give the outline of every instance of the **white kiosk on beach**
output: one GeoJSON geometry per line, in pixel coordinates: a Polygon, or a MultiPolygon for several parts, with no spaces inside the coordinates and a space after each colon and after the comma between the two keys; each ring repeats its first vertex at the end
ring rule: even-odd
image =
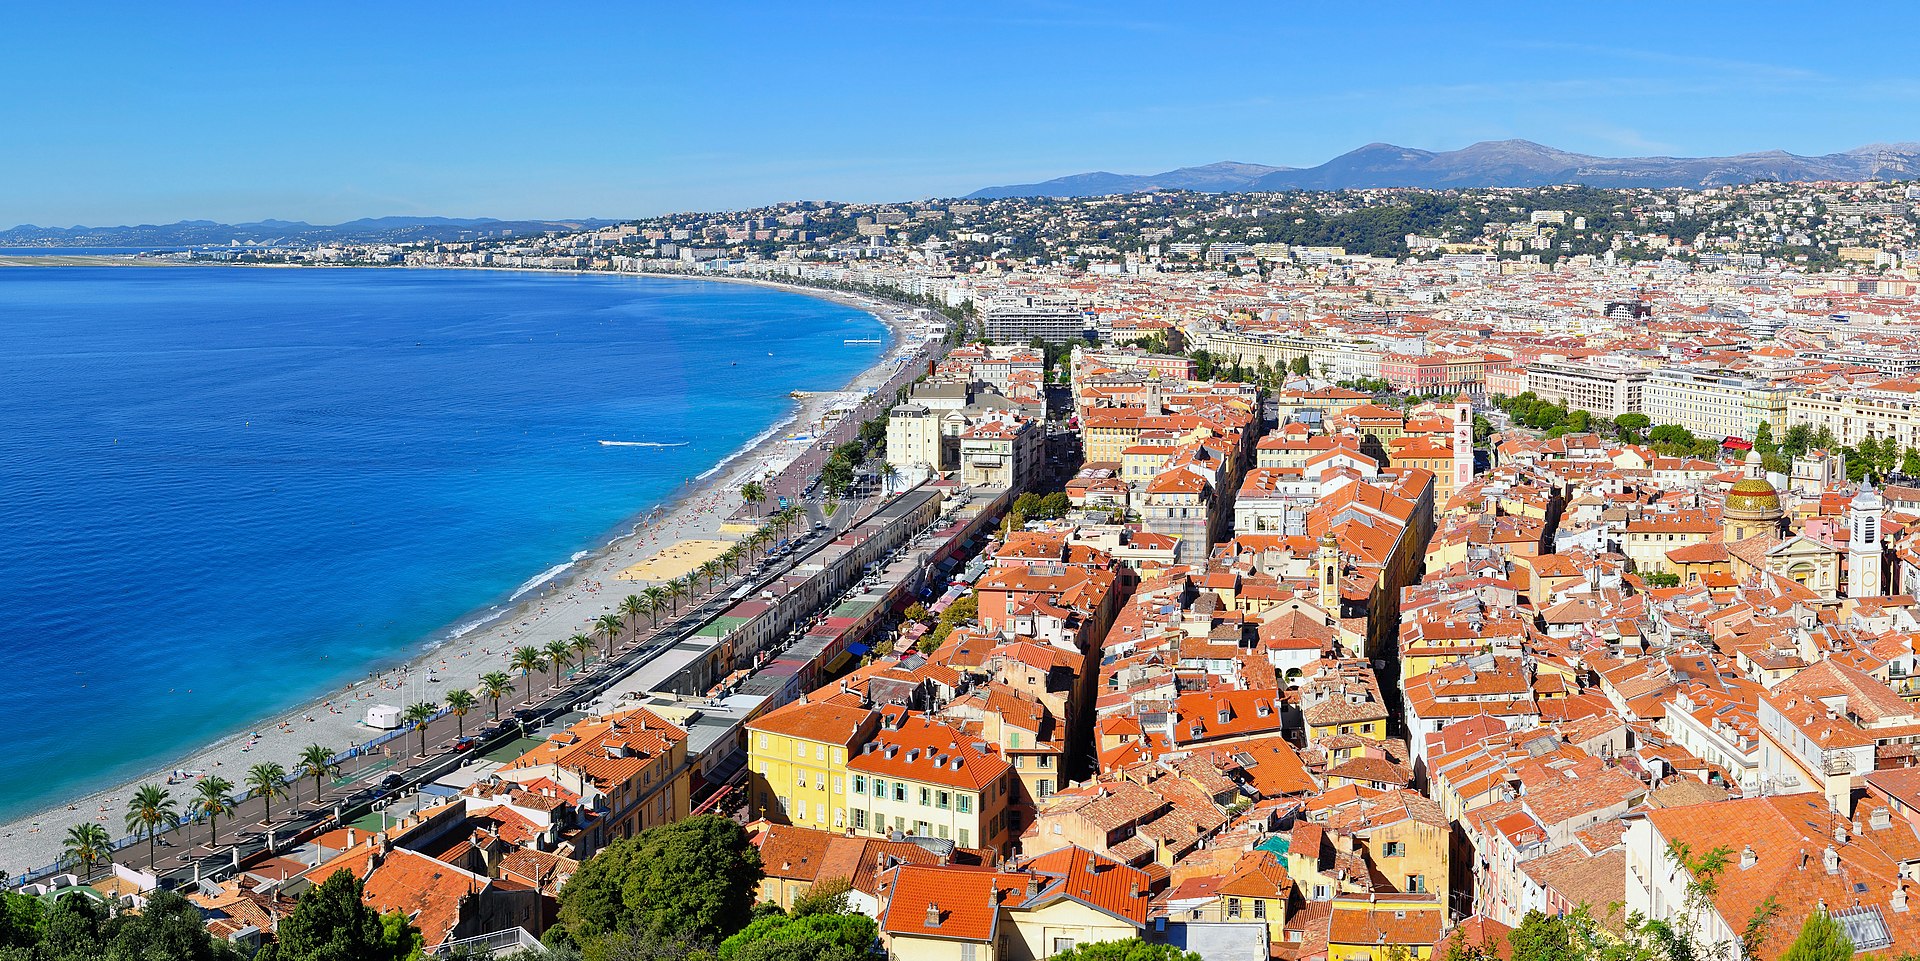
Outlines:
{"type": "Polygon", "coordinates": [[[385,730],[397,729],[401,724],[401,708],[386,704],[377,704],[372,706],[366,711],[365,724],[370,727],[385,730]]]}

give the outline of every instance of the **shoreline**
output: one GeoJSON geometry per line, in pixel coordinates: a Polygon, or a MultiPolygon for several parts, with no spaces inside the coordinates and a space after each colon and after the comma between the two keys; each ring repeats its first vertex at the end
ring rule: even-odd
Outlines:
{"type": "MultiPolygon", "coordinates": [[[[16,878],[56,862],[68,827],[85,822],[101,823],[116,840],[122,836],[123,800],[142,784],[161,784],[182,800],[197,777],[216,773],[239,786],[250,763],[275,760],[291,768],[301,748],[317,742],[339,752],[387,733],[362,724],[365,708],[386,702],[401,707],[416,700],[440,701],[448,690],[475,687],[479,674],[506,669],[506,654],[516,647],[588,632],[592,618],[615,610],[621,599],[652,582],[621,579],[620,572],[650,559],[683,540],[732,539],[722,528],[744,507],[737,491],[743,483],[778,472],[818,444],[813,427],[844,399],[884,383],[919,342],[912,307],[842,292],[749,278],[626,272],[622,276],[749,283],[830,301],[867,313],[887,329],[891,341],[876,360],[835,391],[801,391],[785,414],[681,488],[636,511],[565,560],[421,637],[393,658],[366,664],[367,676],[263,718],[236,720],[230,733],[192,747],[147,774],[83,796],[58,799],[0,825],[0,868],[16,878]]],[[[601,271],[546,271],[535,268],[436,267],[407,269],[522,270],[541,273],[608,274],[601,271]]],[[[369,755],[346,763],[340,773],[349,776],[377,764],[369,755]]],[[[517,692],[500,703],[503,713],[525,693],[519,673],[510,671],[517,692]]],[[[491,706],[483,700],[473,713],[476,727],[491,717],[491,706]]],[[[536,691],[544,688],[551,673],[530,678],[536,691]]]]}

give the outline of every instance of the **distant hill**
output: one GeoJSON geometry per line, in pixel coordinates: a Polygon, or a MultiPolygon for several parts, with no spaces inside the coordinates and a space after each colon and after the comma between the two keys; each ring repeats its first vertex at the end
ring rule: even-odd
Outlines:
{"type": "Polygon", "coordinates": [[[970,199],[1033,196],[1092,196],[1157,189],[1186,189],[1215,192],[1307,189],[1525,187],[1575,183],[1600,187],[1700,187],[1765,180],[1787,181],[1905,179],[1920,177],[1920,143],[1873,144],[1840,153],[1809,157],[1774,151],[1708,158],[1643,157],[1609,158],[1573,153],[1524,140],[1484,141],[1458,150],[1435,152],[1382,143],[1369,144],[1311,168],[1263,167],[1255,164],[1221,163],[1146,176],[1105,173],[1081,174],[1033,184],[990,187],[969,194],[970,199]]]}
{"type": "Polygon", "coordinates": [[[1230,192],[1251,189],[1251,185],[1266,176],[1290,172],[1293,168],[1231,162],[1219,162],[1202,166],[1181,168],[1152,175],[1134,175],[1099,172],[1068,176],[1040,183],[986,188],[967,195],[971,200],[1026,196],[1098,196],[1163,189],[1183,189],[1212,192],[1230,192]]]}
{"type": "Polygon", "coordinates": [[[548,230],[577,230],[619,222],[604,220],[507,221],[489,218],[385,217],[362,219],[335,225],[314,225],[303,222],[270,220],[233,225],[203,220],[181,221],[165,225],[44,227],[28,224],[0,231],[0,247],[168,247],[197,245],[266,244],[368,243],[474,239],[484,233],[500,236],[504,230],[518,234],[533,234],[548,230]]]}

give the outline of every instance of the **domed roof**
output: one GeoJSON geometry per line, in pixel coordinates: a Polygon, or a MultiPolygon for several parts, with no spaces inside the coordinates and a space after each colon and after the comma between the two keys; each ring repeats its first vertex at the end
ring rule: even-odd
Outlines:
{"type": "Polygon", "coordinates": [[[1747,478],[1736,483],[1729,492],[1725,504],[1725,510],[1753,514],[1779,514],[1782,510],[1778,492],[1772,484],[1761,478],[1747,478]]]}

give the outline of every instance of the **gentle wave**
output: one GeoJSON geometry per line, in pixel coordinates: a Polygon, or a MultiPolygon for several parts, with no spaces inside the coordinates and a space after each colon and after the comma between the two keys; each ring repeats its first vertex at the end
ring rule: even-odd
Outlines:
{"type": "Polygon", "coordinates": [[[525,582],[510,595],[508,599],[510,603],[517,600],[534,589],[558,576],[574,566],[578,559],[577,556],[565,563],[554,566],[525,582]]]}
{"type": "Polygon", "coordinates": [[[620,447],[668,448],[687,446],[689,442],[645,442],[606,440],[597,441],[601,446],[620,447]]]}
{"type": "Polygon", "coordinates": [[[697,475],[695,481],[705,481],[718,474],[735,460],[751,451],[798,420],[798,411],[789,414],[746,442],[739,448],[722,459],[713,467],[697,475]]]}

